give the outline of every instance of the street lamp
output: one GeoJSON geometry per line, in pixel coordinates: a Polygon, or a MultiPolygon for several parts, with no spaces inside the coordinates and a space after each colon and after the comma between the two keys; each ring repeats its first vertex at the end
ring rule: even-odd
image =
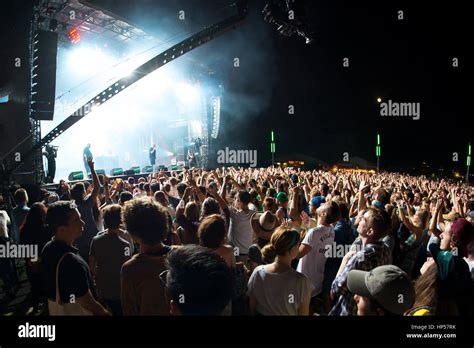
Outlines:
{"type": "Polygon", "coordinates": [[[274,132],[272,129],[271,134],[271,152],[272,162],[272,166],[274,165],[274,161],[275,147],[275,141],[274,132]]]}
{"type": "Polygon", "coordinates": [[[471,145],[472,144],[468,143],[468,153],[466,161],[467,170],[466,168],[466,177],[465,179],[467,184],[469,181],[469,170],[471,162],[471,145]]]}

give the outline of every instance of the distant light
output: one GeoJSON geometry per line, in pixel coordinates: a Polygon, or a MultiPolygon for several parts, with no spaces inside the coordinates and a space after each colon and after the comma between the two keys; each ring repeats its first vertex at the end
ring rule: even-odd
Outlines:
{"type": "Polygon", "coordinates": [[[0,97],[0,103],[8,103],[9,101],[9,95],[5,95],[5,96],[0,97]]]}
{"type": "Polygon", "coordinates": [[[380,103],[382,102],[382,99],[381,98],[377,98],[377,102],[380,103]]]}
{"type": "Polygon", "coordinates": [[[74,27],[68,33],[68,37],[70,41],[72,44],[76,44],[80,42],[81,38],[80,34],[78,29],[74,27]]]}

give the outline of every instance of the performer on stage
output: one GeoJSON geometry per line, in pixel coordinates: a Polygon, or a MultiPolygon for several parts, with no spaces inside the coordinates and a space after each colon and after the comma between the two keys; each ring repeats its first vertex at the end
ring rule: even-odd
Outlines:
{"type": "Polygon", "coordinates": [[[188,147],[188,153],[187,155],[188,165],[191,169],[192,168],[196,166],[196,160],[195,155],[193,150],[195,150],[191,147],[192,146],[188,147]]]}
{"type": "Polygon", "coordinates": [[[155,165],[156,161],[156,144],[152,144],[154,145],[149,149],[149,155],[150,165],[153,166],[155,165]]]}
{"type": "Polygon", "coordinates": [[[84,149],[83,152],[83,160],[87,175],[91,174],[91,170],[88,163],[88,158],[93,158],[92,152],[90,150],[91,145],[89,142],[84,149]]]}
{"type": "Polygon", "coordinates": [[[53,183],[54,181],[55,174],[56,170],[56,163],[57,151],[58,147],[49,145],[46,145],[45,150],[44,148],[43,154],[47,159],[48,167],[47,174],[45,179],[46,183],[53,183]]]}

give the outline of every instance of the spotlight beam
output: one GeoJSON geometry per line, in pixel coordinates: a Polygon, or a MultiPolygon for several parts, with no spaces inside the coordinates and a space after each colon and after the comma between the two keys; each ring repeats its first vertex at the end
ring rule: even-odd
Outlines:
{"type": "Polygon", "coordinates": [[[96,107],[104,103],[118,94],[126,88],[130,86],[159,68],[165,65],[196,48],[201,46],[228,31],[233,29],[246,18],[248,11],[248,0],[238,0],[233,6],[237,7],[237,14],[227,18],[213,25],[208,27],[175,45],[151,59],[137,68],[128,76],[122,78],[105,89],[79,108],[45,136],[29,150],[20,155],[20,161],[16,161],[4,171],[7,178],[15,171],[29,158],[34,155],[43,147],[49,144],[77,122],[92,111],[92,107],[96,107]]]}

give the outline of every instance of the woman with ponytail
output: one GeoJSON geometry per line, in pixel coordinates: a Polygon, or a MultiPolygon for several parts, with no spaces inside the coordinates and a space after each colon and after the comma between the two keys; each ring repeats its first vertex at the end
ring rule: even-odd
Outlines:
{"type": "Polygon", "coordinates": [[[300,243],[300,236],[299,232],[280,226],[272,235],[269,243],[262,250],[263,259],[267,264],[256,267],[249,280],[248,287],[249,305],[251,314],[268,315],[308,315],[311,296],[314,287],[309,279],[304,275],[294,270],[291,266],[291,261],[297,257],[300,243]]]}

